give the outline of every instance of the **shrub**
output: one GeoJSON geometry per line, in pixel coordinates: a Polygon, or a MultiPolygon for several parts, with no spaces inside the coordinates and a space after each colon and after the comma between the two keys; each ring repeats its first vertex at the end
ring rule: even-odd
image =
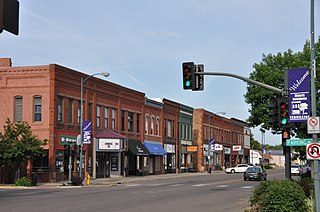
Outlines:
{"type": "Polygon", "coordinates": [[[313,195],[314,187],[313,179],[312,179],[309,177],[302,175],[301,175],[300,179],[297,180],[297,182],[302,188],[306,196],[309,198],[313,195]]]}
{"type": "Polygon", "coordinates": [[[298,212],[304,212],[308,209],[306,196],[303,191],[300,185],[294,181],[284,180],[272,180],[274,181],[261,182],[255,190],[253,194],[250,199],[250,205],[259,211],[280,211],[284,212],[288,211],[289,212],[293,211],[298,212]]]}
{"type": "Polygon", "coordinates": [[[267,164],[263,166],[265,167],[263,168],[268,169],[273,169],[273,167],[271,165],[267,164]]]}
{"type": "Polygon", "coordinates": [[[30,179],[26,177],[22,177],[22,178],[17,179],[14,184],[16,186],[25,186],[30,187],[32,186],[32,182],[31,179],[30,179]]]}

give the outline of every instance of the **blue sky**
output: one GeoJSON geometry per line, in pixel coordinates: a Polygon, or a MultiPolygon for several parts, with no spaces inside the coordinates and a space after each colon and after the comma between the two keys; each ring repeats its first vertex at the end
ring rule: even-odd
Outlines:
{"type": "MultiPolygon", "coordinates": [[[[245,120],[248,116],[249,105],[246,104],[243,96],[246,91],[246,83],[237,79],[218,76],[205,76],[205,89],[202,93],[182,90],[182,77],[181,64],[185,61],[193,61],[198,64],[205,64],[205,71],[212,72],[228,72],[247,77],[253,70],[253,63],[260,63],[263,54],[283,52],[291,48],[294,52],[301,51],[306,40],[310,38],[310,0],[225,0],[221,1],[207,0],[164,0],[160,1],[150,0],[128,0],[124,1],[104,0],[91,1],[79,0],[60,1],[54,0],[20,1],[20,27],[18,37],[5,31],[0,36],[0,57],[11,57],[14,66],[44,65],[54,63],[58,64],[90,74],[98,72],[107,71],[111,74],[107,80],[145,93],[150,98],[167,98],[194,107],[204,108],[213,112],[226,112],[227,116],[245,120]]],[[[273,136],[267,132],[265,142],[272,145],[280,144],[280,136],[273,136]]],[[[316,12],[316,36],[318,38],[320,2],[315,0],[316,12]]],[[[257,140],[261,141],[262,135],[257,127],[253,132],[257,140]]]]}

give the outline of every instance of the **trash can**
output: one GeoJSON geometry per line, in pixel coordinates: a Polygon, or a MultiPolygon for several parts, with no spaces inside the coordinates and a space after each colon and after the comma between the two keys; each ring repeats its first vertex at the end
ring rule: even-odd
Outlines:
{"type": "Polygon", "coordinates": [[[31,185],[33,186],[37,186],[37,175],[33,173],[32,175],[31,173],[31,185]]]}

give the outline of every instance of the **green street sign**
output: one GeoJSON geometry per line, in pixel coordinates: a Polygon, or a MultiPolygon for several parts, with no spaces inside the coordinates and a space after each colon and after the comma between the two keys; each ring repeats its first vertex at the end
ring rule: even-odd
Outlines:
{"type": "Polygon", "coordinates": [[[287,139],[286,142],[286,146],[305,146],[308,144],[306,143],[311,143],[312,141],[312,139],[287,139]]]}
{"type": "Polygon", "coordinates": [[[60,138],[60,145],[72,145],[76,143],[77,141],[77,137],[75,136],[69,136],[61,135],[60,138]]]}

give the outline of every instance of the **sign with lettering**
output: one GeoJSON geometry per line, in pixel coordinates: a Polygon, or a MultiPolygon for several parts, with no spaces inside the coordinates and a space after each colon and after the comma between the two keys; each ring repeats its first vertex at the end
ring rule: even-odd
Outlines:
{"type": "Polygon", "coordinates": [[[302,68],[298,69],[288,70],[288,77],[289,97],[289,122],[305,122],[308,118],[310,115],[310,79],[309,68],[302,68]]]}
{"type": "Polygon", "coordinates": [[[60,135],[60,145],[71,145],[76,144],[77,140],[77,136],[72,136],[60,135]]]}
{"type": "Polygon", "coordinates": [[[91,142],[92,128],[91,121],[89,120],[85,120],[87,121],[83,121],[83,144],[91,144],[91,142]]]}

